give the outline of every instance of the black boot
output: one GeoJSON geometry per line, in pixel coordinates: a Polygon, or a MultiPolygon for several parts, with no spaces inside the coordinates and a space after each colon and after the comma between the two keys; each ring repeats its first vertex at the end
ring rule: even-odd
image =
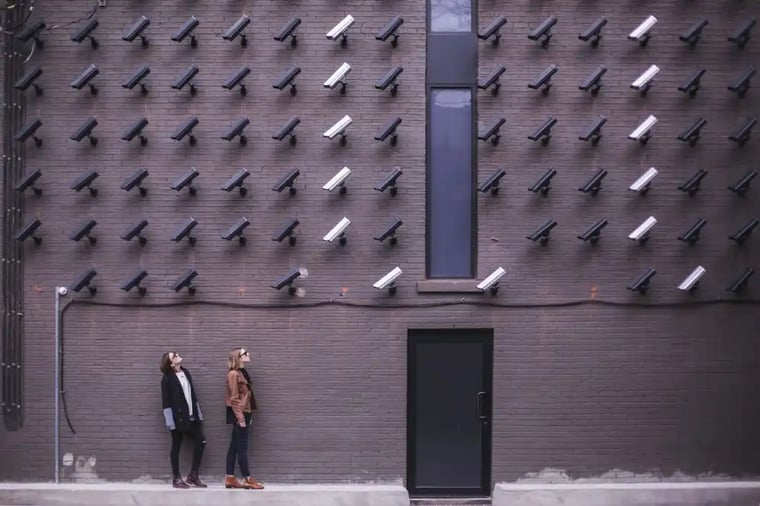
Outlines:
{"type": "Polygon", "coordinates": [[[175,476],[173,479],[172,484],[173,488],[185,489],[190,488],[188,484],[184,481],[182,480],[181,476],[175,476]]]}
{"type": "Polygon", "coordinates": [[[191,471],[189,475],[187,476],[186,480],[186,484],[193,487],[203,488],[207,488],[207,485],[201,481],[198,475],[197,471],[191,471]]]}

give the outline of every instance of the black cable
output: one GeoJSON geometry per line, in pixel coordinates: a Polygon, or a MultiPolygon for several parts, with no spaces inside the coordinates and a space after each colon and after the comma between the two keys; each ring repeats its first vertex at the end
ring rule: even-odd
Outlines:
{"type": "MultiPolygon", "coordinates": [[[[72,433],[76,435],[76,432],[71,421],[68,413],[67,404],[65,393],[66,393],[64,386],[64,340],[63,317],[63,310],[60,315],[61,321],[59,332],[60,339],[59,344],[59,350],[57,350],[60,354],[60,366],[59,377],[60,381],[59,386],[59,391],[63,408],[64,415],[67,423],[72,433]]],[[[56,315],[56,319],[60,316],[56,315]]]]}

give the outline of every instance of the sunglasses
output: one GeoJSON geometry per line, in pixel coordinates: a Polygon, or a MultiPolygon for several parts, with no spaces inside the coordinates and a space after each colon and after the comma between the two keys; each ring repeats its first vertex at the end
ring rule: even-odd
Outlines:
{"type": "Polygon", "coordinates": [[[173,360],[178,357],[181,357],[179,353],[171,352],[170,351],[169,356],[170,360],[173,360]]]}
{"type": "Polygon", "coordinates": [[[239,357],[241,358],[245,356],[250,356],[249,352],[245,350],[244,350],[239,353],[239,357]]]}

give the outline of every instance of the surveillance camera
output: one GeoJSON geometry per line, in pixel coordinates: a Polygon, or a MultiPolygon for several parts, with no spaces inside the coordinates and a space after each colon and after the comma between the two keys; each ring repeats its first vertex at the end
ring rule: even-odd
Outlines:
{"type": "Polygon", "coordinates": [[[595,96],[597,95],[602,85],[601,78],[607,71],[607,67],[603,65],[599,65],[579,86],[579,90],[580,89],[585,92],[590,90],[592,95],[595,96]]]}
{"type": "Polygon", "coordinates": [[[273,36],[274,40],[281,42],[285,41],[289,37],[291,37],[291,47],[295,47],[297,44],[297,39],[295,33],[296,28],[301,24],[301,19],[297,17],[293,17],[288,21],[278,34],[273,36]]]}
{"type": "Polygon", "coordinates": [[[701,229],[707,224],[706,220],[699,218],[688,230],[677,237],[677,239],[681,241],[686,242],[691,245],[695,244],[700,238],[701,229]]]}
{"type": "Polygon", "coordinates": [[[757,218],[753,218],[740,229],[736,232],[729,236],[729,239],[735,242],[740,246],[747,240],[752,233],[753,229],[757,227],[760,222],[757,218]]]}
{"type": "Polygon", "coordinates": [[[374,283],[372,286],[377,289],[382,290],[388,288],[391,295],[395,294],[396,289],[395,282],[400,276],[403,272],[400,267],[396,266],[390,271],[374,283]]]}
{"type": "Polygon", "coordinates": [[[350,168],[344,167],[336,173],[328,182],[324,184],[322,188],[327,191],[331,192],[338,187],[340,187],[341,194],[345,194],[346,190],[344,185],[346,180],[351,173],[350,168]]]}
{"type": "Polygon", "coordinates": [[[595,222],[577,237],[584,241],[589,241],[593,245],[597,244],[600,237],[601,231],[607,224],[608,222],[605,218],[601,218],[595,222]]]}
{"type": "Polygon", "coordinates": [[[707,123],[705,119],[700,117],[678,136],[678,140],[689,143],[689,146],[695,146],[700,137],[700,131],[707,123]]]}
{"type": "Polygon", "coordinates": [[[120,237],[124,240],[129,241],[136,237],[137,237],[139,241],[141,246],[143,246],[147,243],[147,239],[142,234],[143,229],[149,224],[147,220],[143,219],[137,223],[126,230],[120,237]]]}
{"type": "Polygon", "coordinates": [[[400,16],[395,16],[388,21],[384,27],[380,29],[375,38],[380,41],[386,41],[389,37],[393,36],[393,39],[391,41],[391,46],[395,48],[398,44],[398,36],[397,31],[404,21],[400,16]]]}
{"type": "Polygon", "coordinates": [[[243,135],[243,131],[250,121],[247,117],[242,117],[233,124],[227,131],[222,134],[221,138],[230,142],[237,136],[239,136],[239,143],[244,146],[247,142],[247,139],[245,135],[243,135]]]}
{"type": "Polygon", "coordinates": [[[180,90],[184,88],[186,85],[190,84],[191,95],[195,95],[197,90],[195,86],[191,83],[192,79],[198,74],[199,68],[195,65],[191,64],[183,73],[183,74],[172,83],[171,87],[174,89],[180,90]]]}
{"type": "Polygon", "coordinates": [[[36,196],[41,196],[43,192],[41,189],[35,187],[35,183],[42,175],[42,171],[38,169],[25,175],[17,182],[15,186],[15,190],[22,193],[28,188],[32,188],[32,189],[36,196]]]}
{"type": "Polygon", "coordinates": [[[551,230],[558,224],[556,220],[550,219],[529,235],[526,237],[530,240],[534,242],[539,242],[543,247],[547,243],[550,237],[551,230]]]}
{"type": "Polygon", "coordinates": [[[500,78],[506,69],[503,65],[498,65],[493,71],[484,78],[478,81],[478,89],[486,90],[493,87],[491,92],[493,96],[497,96],[500,88],[500,78]]]}
{"type": "Polygon", "coordinates": [[[332,140],[338,135],[342,136],[341,137],[341,144],[345,146],[346,140],[346,130],[348,126],[352,123],[352,119],[349,115],[345,115],[331,127],[323,133],[323,137],[332,140]]]}
{"type": "Polygon", "coordinates": [[[175,292],[180,292],[183,288],[187,288],[190,295],[194,295],[197,289],[192,285],[192,281],[197,277],[198,273],[195,269],[189,269],[183,274],[178,277],[171,287],[175,292]]]}
{"type": "Polygon", "coordinates": [[[290,195],[294,195],[297,191],[295,187],[293,186],[296,178],[300,175],[300,171],[298,169],[294,169],[279,180],[275,184],[272,188],[272,190],[278,192],[282,192],[285,188],[289,188],[290,195]]]}
{"type": "Polygon", "coordinates": [[[297,239],[293,234],[295,229],[300,223],[298,219],[289,218],[274,234],[272,237],[272,241],[281,242],[287,237],[289,240],[289,246],[295,246],[297,239]]]}
{"type": "Polygon", "coordinates": [[[494,296],[499,288],[499,280],[507,273],[503,267],[499,267],[491,273],[479,283],[475,287],[482,292],[484,292],[489,289],[494,296]]]}
{"type": "Polygon", "coordinates": [[[742,178],[732,185],[728,187],[729,190],[735,193],[739,196],[743,196],[749,190],[752,180],[758,175],[758,170],[750,169],[742,178]]]}
{"type": "Polygon", "coordinates": [[[529,186],[529,191],[536,193],[540,192],[542,196],[546,197],[551,188],[551,180],[558,172],[554,169],[548,169],[530,188],[529,186]]]}
{"type": "Polygon", "coordinates": [[[754,274],[754,270],[751,268],[746,268],[744,271],[726,290],[732,293],[738,293],[742,292],[748,283],[750,277],[754,274]]]}
{"type": "Polygon", "coordinates": [[[601,129],[607,123],[607,118],[601,116],[596,120],[595,120],[589,128],[582,133],[579,137],[580,140],[587,141],[591,140],[592,145],[597,145],[602,136],[601,129]]]}
{"type": "Polygon", "coordinates": [[[658,122],[657,118],[653,115],[649,115],[628,137],[629,139],[638,141],[642,144],[646,144],[651,136],[651,130],[653,126],[658,122]]]}
{"type": "Polygon", "coordinates": [[[591,193],[594,197],[602,187],[602,181],[608,173],[608,171],[604,169],[599,169],[592,177],[585,182],[583,186],[580,187],[579,190],[585,193],[591,193]]]}
{"type": "Polygon", "coordinates": [[[493,196],[497,195],[499,191],[499,183],[502,177],[506,175],[505,169],[498,169],[493,173],[482,183],[478,186],[477,191],[484,193],[490,191],[493,196]]]}
{"type": "Polygon", "coordinates": [[[97,288],[91,285],[93,279],[97,274],[96,269],[90,268],[81,273],[75,280],[69,288],[72,291],[77,293],[83,289],[83,288],[87,287],[91,295],[95,295],[97,288]]]}
{"type": "Polygon", "coordinates": [[[245,196],[248,190],[243,186],[244,180],[251,174],[245,168],[241,168],[230,178],[222,185],[220,189],[227,192],[231,192],[234,188],[238,188],[238,190],[241,196],[245,196]]]}
{"type": "Polygon", "coordinates": [[[598,47],[600,40],[602,36],[601,32],[603,27],[607,24],[608,21],[606,17],[601,17],[595,21],[584,30],[578,37],[581,41],[587,42],[591,39],[591,46],[595,48],[598,47]]]}
{"type": "Polygon", "coordinates": [[[90,117],[84,122],[70,138],[70,139],[74,141],[79,142],[85,137],[89,138],[91,145],[93,146],[97,145],[97,138],[92,135],[92,131],[98,123],[95,117],[90,117]]]}
{"type": "Polygon", "coordinates": [[[547,94],[551,85],[551,79],[554,74],[558,71],[558,67],[554,64],[550,64],[533,82],[528,84],[528,87],[535,90],[541,89],[543,86],[542,93],[547,94]]]}
{"type": "Polygon", "coordinates": [[[557,123],[557,119],[553,117],[550,117],[532,134],[527,137],[534,142],[541,140],[543,145],[549,144],[548,143],[551,138],[551,130],[556,123],[557,123]]]}
{"type": "Polygon", "coordinates": [[[294,82],[295,77],[301,72],[301,68],[296,66],[292,66],[283,73],[277,81],[273,83],[273,88],[277,89],[281,91],[287,86],[290,86],[291,95],[295,95],[297,93],[296,86],[294,82]]]}
{"type": "Polygon", "coordinates": [[[684,183],[678,186],[678,189],[689,194],[690,197],[693,197],[700,190],[701,180],[709,173],[705,170],[701,169],[691,177],[684,183]]]}
{"type": "Polygon", "coordinates": [[[382,142],[390,136],[391,140],[391,145],[394,146],[397,144],[397,135],[396,130],[399,124],[401,124],[402,120],[400,117],[396,117],[390,119],[382,128],[374,138],[378,141],[382,142]]]}
{"type": "Polygon", "coordinates": [[[88,188],[92,196],[97,196],[97,189],[90,187],[93,182],[100,174],[96,171],[92,170],[84,174],[76,179],[72,182],[70,187],[77,192],[80,192],[83,188],[88,188]]]}
{"type": "Polygon", "coordinates": [[[26,124],[16,133],[14,137],[16,141],[21,142],[25,142],[30,136],[35,140],[35,144],[38,148],[43,144],[43,140],[35,136],[36,131],[42,126],[42,121],[38,118],[34,118],[26,124]]]}
{"type": "Polygon", "coordinates": [[[652,79],[658,74],[660,70],[657,65],[652,65],[643,73],[631,84],[631,88],[635,89],[640,92],[641,95],[644,96],[652,86],[652,79]]]}
{"type": "Polygon", "coordinates": [[[678,285],[678,289],[682,291],[689,291],[693,290],[697,288],[700,280],[706,272],[706,270],[703,266],[699,265],[678,285]]]}
{"type": "Polygon", "coordinates": [[[650,15],[637,27],[632,31],[630,33],[627,37],[631,40],[637,40],[642,47],[646,45],[651,36],[649,32],[651,31],[652,27],[656,24],[658,20],[655,16],[650,15]]]}
{"type": "Polygon", "coordinates": [[[339,84],[341,84],[341,88],[340,93],[345,95],[347,83],[345,82],[345,78],[352,68],[350,64],[345,62],[323,83],[323,87],[333,89],[339,84]]]}
{"type": "Polygon", "coordinates": [[[383,193],[386,189],[390,188],[390,192],[391,196],[395,196],[397,193],[396,181],[404,172],[398,167],[394,167],[389,174],[386,175],[383,179],[374,189],[383,193]]]}
{"type": "Polygon", "coordinates": [[[756,73],[756,69],[750,68],[745,70],[739,78],[734,81],[728,86],[728,90],[737,93],[738,97],[743,98],[750,87],[750,80],[756,73]]]}
{"type": "Polygon", "coordinates": [[[90,244],[94,246],[97,242],[97,238],[90,235],[93,229],[97,224],[96,220],[91,219],[86,221],[77,228],[70,236],[70,240],[78,242],[86,236],[90,244]]]}
{"type": "Polygon", "coordinates": [[[645,220],[628,235],[628,239],[637,241],[643,245],[648,241],[649,237],[649,233],[652,228],[657,222],[656,218],[650,216],[645,220]]]}
{"type": "Polygon", "coordinates": [[[329,31],[326,33],[326,37],[331,40],[336,40],[340,37],[342,37],[341,42],[341,46],[345,46],[347,43],[347,30],[354,24],[355,20],[350,14],[344,18],[329,31]]]}
{"type": "Polygon", "coordinates": [[[698,21],[690,27],[690,29],[678,38],[682,41],[687,42],[692,49],[696,47],[696,45],[700,39],[703,30],[709,23],[707,19],[702,20],[698,21]]]}
{"type": "Polygon", "coordinates": [[[191,39],[191,47],[197,47],[197,40],[195,36],[190,33],[199,25],[199,20],[194,16],[192,16],[179,28],[180,29],[171,36],[171,40],[180,43],[190,34],[191,39]]]}
{"type": "Polygon", "coordinates": [[[283,276],[279,278],[270,286],[275,289],[280,290],[287,286],[289,294],[292,295],[296,293],[296,289],[293,285],[294,281],[300,277],[301,277],[302,273],[300,268],[293,269],[283,276]]]}
{"type": "Polygon", "coordinates": [[[382,232],[373,238],[381,242],[385,240],[386,238],[390,238],[389,243],[391,246],[395,246],[397,243],[397,238],[395,237],[397,229],[403,224],[402,220],[398,219],[392,219],[385,227],[382,232]]]}
{"type": "Polygon", "coordinates": [[[504,124],[506,122],[505,118],[499,118],[492,124],[488,126],[485,130],[481,130],[478,134],[478,139],[482,141],[489,141],[494,145],[498,144],[500,137],[500,129],[504,124]]]}
{"type": "Polygon", "coordinates": [[[557,17],[550,15],[537,27],[528,35],[529,39],[536,41],[543,38],[541,45],[545,49],[547,48],[552,37],[551,29],[558,21],[557,17]]]}
{"type": "Polygon", "coordinates": [[[98,47],[98,43],[92,34],[93,31],[98,27],[99,23],[97,19],[93,17],[88,21],[78,30],[71,36],[71,40],[77,43],[83,42],[86,38],[90,38],[92,48],[95,49],[98,47]]]}
{"type": "Polygon", "coordinates": [[[200,174],[195,167],[191,167],[191,168],[187,170],[181,175],[171,184],[170,188],[175,191],[180,192],[183,188],[188,187],[189,194],[192,196],[195,196],[198,190],[192,186],[192,181],[200,174]]]}
{"type": "Polygon", "coordinates": [[[382,91],[386,90],[387,87],[392,85],[391,91],[391,95],[394,96],[397,94],[398,83],[397,82],[398,77],[403,71],[403,66],[397,65],[393,67],[376,81],[374,87],[382,91]]]}
{"type": "Polygon", "coordinates": [[[147,193],[147,189],[142,186],[142,183],[149,174],[145,168],[140,168],[130,176],[122,183],[121,188],[126,191],[130,191],[134,188],[137,187],[139,191],[140,195],[144,197],[147,193]]]}
{"type": "Polygon", "coordinates": [[[351,223],[349,219],[344,217],[322,238],[323,241],[332,242],[337,238],[340,238],[339,241],[341,245],[345,245],[346,239],[344,234],[346,229],[351,223]]]}
{"type": "Polygon", "coordinates": [[[494,38],[492,43],[495,47],[499,44],[501,36],[500,29],[505,25],[507,21],[506,17],[502,16],[498,16],[493,20],[481,31],[477,35],[478,38],[482,40],[487,40],[492,37],[494,38]]]}
{"type": "Polygon", "coordinates": [[[300,122],[299,117],[293,116],[271,137],[274,139],[280,141],[289,136],[289,142],[292,147],[297,143],[296,137],[293,131],[300,122]]]}
{"type": "Polygon", "coordinates": [[[697,93],[700,88],[700,83],[702,76],[706,73],[706,69],[702,68],[698,68],[682,85],[678,87],[678,90],[688,94],[690,98],[695,97],[697,93]]]}
{"type": "Polygon", "coordinates": [[[640,193],[643,197],[649,191],[652,180],[656,177],[658,173],[657,168],[651,167],[635,181],[630,185],[629,190],[640,193]]]}
{"type": "Polygon", "coordinates": [[[242,33],[245,28],[250,24],[250,19],[247,15],[242,15],[222,36],[223,40],[233,41],[236,37],[241,36],[241,47],[247,47],[247,42],[246,35],[242,33]]]}
{"type": "Polygon", "coordinates": [[[241,217],[241,218],[231,225],[227,230],[221,237],[225,240],[230,241],[237,236],[240,246],[244,246],[246,243],[246,239],[243,235],[243,230],[251,224],[245,217],[241,217]]]}
{"type": "Polygon", "coordinates": [[[733,134],[729,136],[729,139],[737,143],[740,148],[750,139],[752,128],[756,125],[757,119],[753,117],[749,117],[733,134]]]}
{"type": "Polygon", "coordinates": [[[632,291],[638,292],[643,295],[648,289],[651,279],[656,273],[656,269],[649,267],[638,277],[630,284],[626,287],[632,291]]]}
{"type": "Polygon", "coordinates": [[[30,237],[33,239],[36,245],[40,245],[43,239],[35,235],[36,230],[38,229],[42,222],[36,217],[32,219],[32,220],[25,224],[15,236],[15,239],[20,242],[24,241],[30,237]]]}
{"type": "Polygon", "coordinates": [[[140,269],[123,283],[120,288],[124,291],[127,292],[134,288],[137,288],[140,295],[145,296],[147,292],[147,289],[141,285],[142,282],[148,274],[146,270],[140,269]]]}
{"type": "Polygon", "coordinates": [[[68,290],[66,287],[60,286],[58,288],[57,286],[57,291],[58,295],[62,296],[66,296],[68,294],[68,290]]]}
{"type": "Polygon", "coordinates": [[[46,28],[46,24],[43,21],[39,20],[38,21],[30,25],[23,29],[16,35],[16,39],[22,42],[27,42],[31,39],[33,39],[35,43],[35,47],[41,49],[44,47],[44,42],[38,37],[41,31],[46,28]]]}
{"type": "Polygon", "coordinates": [[[149,45],[148,39],[141,34],[150,24],[150,19],[143,15],[132,25],[125,31],[122,37],[122,40],[132,43],[137,37],[141,38],[143,48],[149,45]]]}
{"type": "Polygon", "coordinates": [[[24,91],[30,86],[34,87],[35,91],[38,96],[43,94],[43,90],[35,81],[42,75],[42,68],[38,65],[32,65],[27,71],[19,80],[15,82],[14,87],[19,90],[24,91]]]}
{"type": "Polygon", "coordinates": [[[70,86],[78,90],[80,90],[85,86],[89,85],[92,96],[97,94],[97,88],[89,82],[100,73],[98,67],[93,64],[91,64],[78,76],[71,82],[70,86]]]}
{"type": "Polygon", "coordinates": [[[147,144],[148,140],[146,136],[142,135],[142,130],[149,124],[148,119],[144,117],[139,119],[128,127],[122,134],[121,139],[129,142],[137,136],[140,140],[140,144],[143,146],[147,144]]]}
{"type": "Polygon", "coordinates": [[[249,74],[251,70],[248,66],[243,66],[232,74],[226,81],[222,86],[222,87],[226,89],[231,90],[236,86],[240,85],[240,91],[241,95],[246,96],[246,90],[245,85],[241,83],[244,78],[249,74]]]}
{"type": "Polygon", "coordinates": [[[741,24],[735,31],[732,35],[728,37],[728,40],[737,44],[738,48],[742,49],[750,39],[750,33],[752,29],[756,24],[757,20],[755,19],[749,19],[741,24]]]}
{"type": "Polygon", "coordinates": [[[194,128],[198,125],[199,121],[197,117],[190,117],[186,122],[181,125],[178,129],[171,137],[173,140],[180,141],[186,136],[189,136],[189,142],[192,147],[196,144],[196,139],[192,133],[194,128]]]}
{"type": "Polygon", "coordinates": [[[190,235],[192,230],[198,223],[194,218],[190,217],[188,221],[181,225],[174,235],[171,240],[178,243],[187,237],[188,241],[191,246],[194,246],[196,242],[196,238],[190,235]]]}
{"type": "Polygon", "coordinates": [[[131,75],[122,85],[123,88],[131,90],[136,86],[140,85],[142,94],[148,94],[148,89],[142,81],[150,74],[150,69],[147,65],[143,65],[135,70],[131,75]]]}

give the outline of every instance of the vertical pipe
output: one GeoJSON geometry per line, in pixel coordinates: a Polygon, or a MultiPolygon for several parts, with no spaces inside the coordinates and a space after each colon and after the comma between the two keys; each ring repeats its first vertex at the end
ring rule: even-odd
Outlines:
{"type": "Polygon", "coordinates": [[[61,295],[66,293],[65,287],[56,287],[55,292],[55,352],[54,405],[54,473],[55,483],[58,484],[60,480],[59,473],[59,464],[60,460],[59,453],[59,423],[60,419],[59,406],[60,388],[59,384],[60,378],[60,340],[61,322],[60,301],[61,295]]]}

